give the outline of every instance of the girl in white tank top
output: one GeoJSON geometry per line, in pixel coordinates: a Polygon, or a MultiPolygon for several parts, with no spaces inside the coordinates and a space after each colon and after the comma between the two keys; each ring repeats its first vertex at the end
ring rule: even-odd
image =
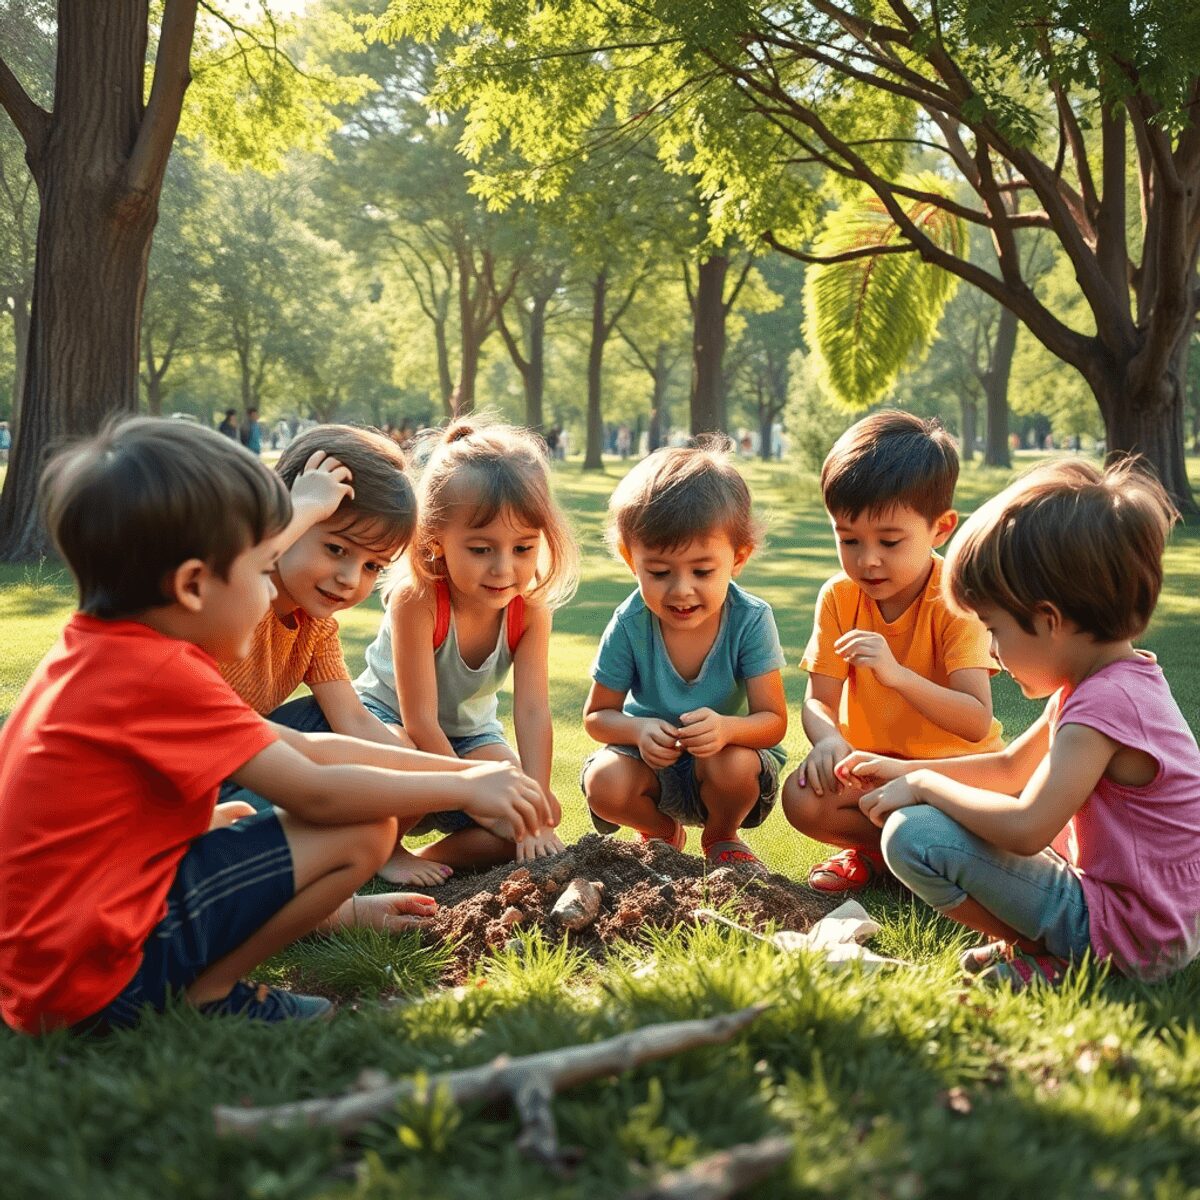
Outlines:
{"type": "MultiPolygon", "coordinates": [[[[379,634],[368,649],[366,668],[355,684],[366,705],[382,719],[402,726],[416,748],[429,753],[514,762],[541,786],[557,813],[558,805],[550,786],[553,734],[548,695],[548,658],[552,611],[572,595],[578,576],[576,546],[565,518],[552,496],[544,443],[529,430],[458,420],[436,438],[418,486],[419,518],[399,579],[391,590],[379,634]],[[513,674],[513,720],[518,750],[508,745],[498,715],[498,691],[513,674]]],[[[434,883],[458,867],[476,868],[558,852],[563,845],[553,832],[515,844],[503,828],[483,828],[461,813],[436,813],[400,833],[442,830],[446,837],[413,853],[401,844],[380,873],[391,882],[434,883]]]]}

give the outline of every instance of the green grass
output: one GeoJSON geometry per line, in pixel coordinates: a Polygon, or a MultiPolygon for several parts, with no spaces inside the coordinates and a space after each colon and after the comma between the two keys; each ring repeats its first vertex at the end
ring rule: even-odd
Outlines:
{"type": "MultiPolygon", "coordinates": [[[[869,894],[865,901],[884,926],[875,948],[917,963],[917,969],[879,975],[837,974],[715,929],[682,930],[596,965],[533,940],[525,950],[489,960],[471,986],[453,993],[434,990],[441,957],[413,940],[351,935],[305,942],[272,964],[271,971],[361,998],[322,1028],[257,1029],[235,1022],[206,1022],[181,1008],[100,1044],[55,1036],[37,1043],[0,1033],[0,1154],[6,1195],[81,1197],[469,1197],[486,1187],[490,1198],[619,1196],[659,1168],[682,1165],[713,1149],[782,1129],[795,1135],[796,1154],[781,1175],[750,1193],[762,1197],[923,1196],[1200,1197],[1200,967],[1151,990],[1084,966],[1060,995],[1012,997],[960,992],[953,964],[964,934],[919,905],[869,894]],[[348,1149],[308,1130],[276,1133],[252,1143],[217,1139],[208,1113],[214,1102],[274,1102],[346,1088],[364,1067],[425,1073],[608,1035],[641,1022],[711,1014],[758,1000],[773,1009],[732,1046],[700,1051],[566,1094],[555,1105],[563,1142],[584,1152],[576,1176],[565,1180],[519,1158],[514,1119],[502,1114],[407,1107],[348,1149]]],[[[616,475],[584,476],[561,472],[559,486],[576,519],[585,559],[581,594],[557,619],[550,678],[556,728],[555,787],[564,804],[566,838],[585,831],[576,773],[591,745],[579,726],[588,668],[600,630],[630,586],[628,574],[605,556],[601,538],[603,507],[616,475]]],[[[773,604],[789,663],[799,661],[817,590],[837,564],[814,481],[779,464],[746,469],[759,506],[772,522],[768,543],[742,581],[773,604]]],[[[60,571],[0,567],[0,713],[5,713],[72,607],[70,591],[60,571]]],[[[1200,711],[1195,615],[1200,586],[1200,532],[1178,529],[1168,555],[1166,592],[1144,644],[1158,653],[1189,720],[1200,711]]],[[[798,876],[819,852],[775,815],[751,839],[774,867],[798,876]]],[[[1002,677],[995,684],[996,709],[1010,736],[1025,728],[1039,710],[1002,677]]],[[[356,665],[380,615],[374,600],[343,620],[348,660],[356,665]]],[[[966,512],[1007,481],[1003,473],[966,468],[958,502],[966,512]]],[[[787,746],[795,761],[805,749],[797,712],[803,681],[792,666],[785,675],[793,712],[787,746]]]]}

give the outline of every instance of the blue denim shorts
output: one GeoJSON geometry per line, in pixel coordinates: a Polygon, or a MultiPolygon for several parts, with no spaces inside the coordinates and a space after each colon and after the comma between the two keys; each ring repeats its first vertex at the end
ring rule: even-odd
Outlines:
{"type": "MultiPolygon", "coordinates": [[[[419,835],[433,832],[450,833],[475,826],[476,822],[463,811],[449,811],[430,813],[420,819],[408,832],[412,835],[419,835]]],[[[448,736],[451,747],[459,758],[465,758],[473,751],[487,745],[507,745],[505,738],[495,731],[488,730],[480,733],[459,737],[448,736]]],[[[360,696],[365,709],[385,724],[404,728],[399,715],[372,698],[360,696]]]]}
{"type": "MultiPolygon", "coordinates": [[[[651,768],[659,784],[659,796],[655,805],[661,812],[687,826],[703,826],[709,817],[701,798],[699,781],[695,771],[695,758],[684,751],[675,763],[660,769],[651,768]]],[[[758,750],[759,766],[759,796],[754,806],[741,823],[741,828],[755,828],[764,822],[774,806],[779,788],[780,765],[777,759],[766,750],[758,750]]],[[[589,810],[593,825],[598,832],[605,834],[616,832],[619,827],[589,810]]],[[[635,746],[612,744],[605,749],[642,761],[635,746]]],[[[584,780],[589,767],[602,751],[596,751],[585,760],[580,775],[580,785],[585,795],[584,780]]]]}
{"type": "Polygon", "coordinates": [[[252,816],[197,838],[181,860],[167,897],[167,911],[143,943],[143,958],[135,975],[111,1003],[74,1027],[77,1032],[99,1033],[135,1025],[144,1010],[163,1011],[169,997],[191,985],[209,966],[243,944],[295,896],[292,854],[277,815],[272,812],[252,816]]]}

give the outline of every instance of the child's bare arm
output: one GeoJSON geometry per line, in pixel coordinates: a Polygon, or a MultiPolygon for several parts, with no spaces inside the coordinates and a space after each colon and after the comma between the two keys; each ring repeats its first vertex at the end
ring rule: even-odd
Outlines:
{"type": "Polygon", "coordinates": [[[432,597],[417,597],[401,601],[395,597],[389,607],[393,652],[393,663],[399,712],[406,732],[418,749],[435,754],[453,756],[455,752],[437,720],[438,690],[433,646],[436,612],[432,597]]]}
{"type": "Polygon", "coordinates": [[[311,685],[312,693],[332,731],[345,736],[386,745],[410,745],[409,740],[401,728],[387,725],[367,709],[351,683],[345,679],[311,685]]]}
{"type": "Polygon", "coordinates": [[[523,768],[550,795],[550,780],[553,752],[553,730],[548,693],[548,666],[549,642],[552,620],[550,610],[542,606],[528,606],[526,626],[513,658],[514,681],[513,719],[518,751],[523,768]]]}
{"type": "Polygon", "coordinates": [[[1068,724],[1059,729],[1046,757],[1039,764],[1018,797],[967,785],[930,770],[920,770],[895,780],[865,795],[860,802],[863,812],[880,827],[893,810],[921,802],[937,808],[990,844],[1019,855],[1031,856],[1044,850],[1088,799],[1121,745],[1093,728],[1068,724]]]}
{"type": "Polygon", "coordinates": [[[460,771],[397,771],[376,766],[321,762],[322,742],[328,747],[338,735],[302,735],[290,730],[291,738],[281,738],[254,756],[232,775],[236,782],[311,824],[344,825],[387,818],[416,816],[432,811],[462,810],[479,819],[508,822],[518,837],[531,835],[553,824],[549,806],[539,786],[511,763],[475,762],[460,771]],[[295,739],[313,739],[314,746],[301,748],[295,739]]]}
{"type": "Polygon", "coordinates": [[[776,669],[747,680],[748,715],[742,716],[726,716],[706,708],[682,714],[679,736],[683,748],[696,757],[710,757],[730,744],[756,749],[769,749],[777,745],[786,734],[787,724],[786,699],[781,672],[776,669]]]}
{"type": "Polygon", "coordinates": [[[852,747],[841,734],[837,715],[840,705],[844,680],[810,671],[806,686],[805,698],[802,708],[802,728],[813,746],[802,767],[808,785],[819,795],[838,792],[841,786],[834,772],[836,765],[851,752],[852,747]]]}
{"type": "Polygon", "coordinates": [[[656,770],[666,767],[678,760],[681,751],[678,745],[679,730],[665,720],[654,718],[643,718],[628,716],[621,710],[627,693],[619,692],[593,681],[584,710],[585,731],[596,741],[607,744],[636,746],[645,762],[656,770]]]}
{"type": "Polygon", "coordinates": [[[981,668],[962,669],[949,673],[949,686],[944,687],[897,663],[886,639],[881,634],[860,630],[852,630],[836,640],[835,650],[851,665],[872,670],[880,683],[901,695],[920,712],[939,727],[968,741],[980,741],[987,736],[992,720],[992,704],[988,672],[981,668]]]}
{"type": "Polygon", "coordinates": [[[472,764],[467,761],[416,750],[401,743],[394,736],[388,741],[370,741],[336,733],[305,733],[271,723],[278,737],[318,765],[361,765],[408,772],[451,772],[464,770],[472,764]]]}

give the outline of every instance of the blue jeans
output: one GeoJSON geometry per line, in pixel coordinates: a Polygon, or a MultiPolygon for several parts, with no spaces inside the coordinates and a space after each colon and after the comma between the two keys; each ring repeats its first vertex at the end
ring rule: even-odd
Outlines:
{"type": "Polygon", "coordinates": [[[882,832],[882,849],[887,866],[910,890],[940,912],[953,917],[953,910],[969,897],[1025,937],[1042,942],[1053,956],[1070,959],[1080,957],[1090,946],[1087,904],[1080,881],[1060,855],[1049,849],[1033,856],[1022,856],[994,847],[931,805],[916,805],[894,811],[887,819],[882,832]]]}

